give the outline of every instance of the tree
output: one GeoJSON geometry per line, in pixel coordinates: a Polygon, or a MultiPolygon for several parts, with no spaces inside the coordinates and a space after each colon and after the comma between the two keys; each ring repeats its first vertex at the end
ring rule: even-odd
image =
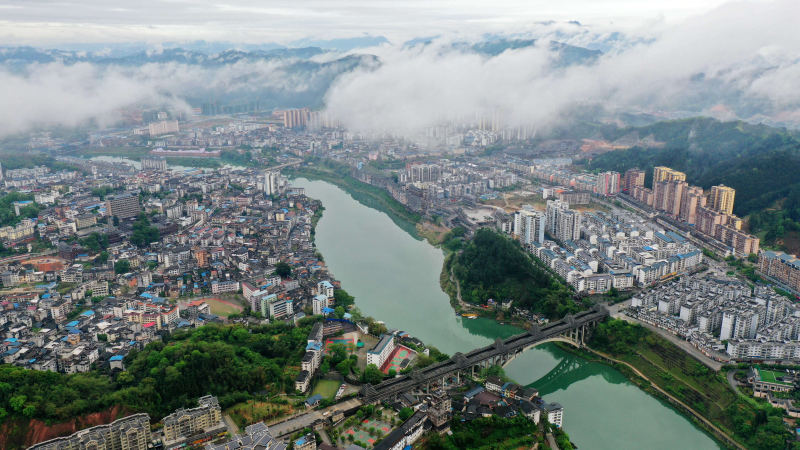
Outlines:
{"type": "Polygon", "coordinates": [[[394,378],[396,375],[397,374],[396,369],[392,368],[388,371],[388,374],[387,374],[389,378],[394,378]]]}
{"type": "Polygon", "coordinates": [[[275,273],[276,274],[282,278],[286,278],[290,277],[292,272],[291,267],[290,265],[282,261],[276,264],[275,273]]]}
{"type": "Polygon", "coordinates": [[[355,298],[343,289],[336,289],[334,292],[334,297],[336,305],[346,308],[354,304],[355,302],[355,298]]]}
{"type": "Polygon", "coordinates": [[[320,371],[323,375],[328,373],[330,370],[330,363],[328,359],[326,358],[320,365],[320,371]]]}
{"type": "Polygon", "coordinates": [[[412,408],[408,407],[404,407],[399,411],[398,416],[400,420],[405,421],[409,418],[414,414],[414,410],[412,408]]]}
{"type": "Polygon", "coordinates": [[[95,259],[94,263],[98,265],[105,265],[108,260],[109,256],[108,252],[104,250],[105,251],[101,251],[97,258],[95,259]]]}
{"type": "Polygon", "coordinates": [[[117,261],[114,265],[114,269],[116,274],[122,274],[130,272],[130,267],[131,269],[130,263],[127,259],[122,259],[117,261]]]}
{"type": "Polygon", "coordinates": [[[344,317],[345,311],[343,307],[341,306],[337,306],[334,311],[335,316],[340,319],[344,317]]]}
{"type": "Polygon", "coordinates": [[[27,397],[24,395],[15,395],[9,399],[8,403],[14,411],[20,412],[23,410],[27,397]]]}
{"type": "Polygon", "coordinates": [[[369,363],[362,374],[361,381],[365,383],[376,384],[380,383],[383,379],[384,375],[377,366],[369,363]]]}
{"type": "Polygon", "coordinates": [[[151,226],[146,214],[141,213],[136,221],[133,225],[133,232],[130,240],[135,245],[141,248],[149,245],[150,243],[158,241],[160,238],[159,232],[157,227],[151,226]]]}

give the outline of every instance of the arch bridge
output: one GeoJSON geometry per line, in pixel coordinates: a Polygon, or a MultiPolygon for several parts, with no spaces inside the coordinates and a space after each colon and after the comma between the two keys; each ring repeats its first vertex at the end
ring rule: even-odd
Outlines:
{"type": "Polygon", "coordinates": [[[403,393],[418,389],[429,389],[432,384],[443,386],[448,378],[455,378],[458,383],[462,376],[474,375],[475,371],[495,365],[505,366],[515,358],[529,349],[547,342],[565,342],[577,347],[582,347],[589,338],[596,325],[609,315],[608,311],[603,305],[597,305],[593,309],[573,315],[568,315],[559,321],[550,323],[542,328],[534,324],[526,332],[504,339],[497,338],[494,343],[471,351],[465,354],[459,352],[447,360],[410,373],[410,374],[384,381],[377,385],[366,384],[361,389],[360,396],[365,403],[374,403],[393,398],[403,393]]]}

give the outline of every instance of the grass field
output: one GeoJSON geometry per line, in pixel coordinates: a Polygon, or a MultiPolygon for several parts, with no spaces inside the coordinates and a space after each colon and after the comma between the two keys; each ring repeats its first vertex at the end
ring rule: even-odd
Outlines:
{"type": "Polygon", "coordinates": [[[786,383],[782,381],[778,380],[778,378],[786,375],[782,372],[777,372],[775,371],[758,369],[759,374],[762,381],[770,383],[774,383],[787,385],[791,385],[790,383],[786,383]]]}
{"type": "Polygon", "coordinates": [[[285,404],[249,400],[246,402],[239,403],[226,410],[226,412],[241,430],[246,426],[259,421],[271,421],[284,416],[294,413],[294,409],[288,402],[285,404]]]}
{"type": "Polygon", "coordinates": [[[243,307],[231,301],[217,298],[207,298],[203,299],[209,306],[212,314],[226,317],[232,314],[238,314],[243,311],[243,307]]]}
{"type": "Polygon", "coordinates": [[[341,383],[335,380],[319,380],[313,390],[312,395],[318,394],[327,399],[333,399],[341,383]]]}

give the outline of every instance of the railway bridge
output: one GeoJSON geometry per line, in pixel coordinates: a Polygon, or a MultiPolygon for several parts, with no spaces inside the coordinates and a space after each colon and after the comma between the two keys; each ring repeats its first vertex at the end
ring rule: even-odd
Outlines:
{"type": "Polygon", "coordinates": [[[609,314],[605,306],[597,305],[593,309],[573,315],[568,315],[559,321],[550,323],[543,327],[532,325],[526,332],[504,339],[497,338],[494,343],[471,351],[465,354],[458,352],[448,360],[434,364],[423,369],[414,371],[409,374],[384,381],[376,385],[366,384],[361,388],[360,397],[365,404],[374,403],[393,398],[403,393],[418,389],[430,389],[431,385],[443,386],[448,378],[455,378],[458,383],[462,376],[475,374],[476,370],[496,365],[505,366],[522,353],[534,347],[547,342],[564,342],[577,347],[582,347],[598,323],[604,320],[609,314]]]}

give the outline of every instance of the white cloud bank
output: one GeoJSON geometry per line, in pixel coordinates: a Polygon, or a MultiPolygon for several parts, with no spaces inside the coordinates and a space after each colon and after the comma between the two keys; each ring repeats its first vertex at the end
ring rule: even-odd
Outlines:
{"type": "MultiPolygon", "coordinates": [[[[325,96],[327,109],[354,130],[415,134],[426,127],[449,121],[471,120],[478,115],[500,115],[508,125],[547,126],[558,122],[580,109],[601,106],[610,111],[645,111],[668,115],[705,113],[727,118],[778,120],[800,126],[800,38],[795,21],[800,15],[800,3],[795,0],[731,3],[678,24],[627,35],[623,41],[611,41],[607,29],[597,34],[576,26],[553,25],[538,35],[540,46],[508,51],[492,58],[451,47],[447,35],[428,47],[405,49],[398,45],[373,49],[382,61],[381,67],[358,70],[340,76],[325,96]],[[548,48],[550,39],[587,46],[602,40],[608,51],[591,65],[558,66],[558,56],[548,48]]],[[[169,63],[149,63],[137,67],[87,64],[34,64],[21,69],[0,68],[0,137],[39,126],[78,125],[93,120],[103,125],[115,123],[120,109],[131,106],[188,108],[186,99],[213,100],[213,96],[235,95],[239,99],[255,98],[266,90],[300,96],[320,86],[336,74],[337,68],[322,69],[311,74],[287,70],[292,61],[244,61],[215,67],[169,63]]]]}
{"type": "Polygon", "coordinates": [[[453,51],[434,45],[424,49],[399,49],[382,56],[385,65],[373,72],[362,71],[342,76],[330,90],[326,99],[329,111],[351,128],[367,131],[387,131],[418,132],[422,128],[448,121],[457,121],[480,114],[499,114],[507,124],[545,126],[555,123],[577,108],[600,105],[611,111],[631,111],[703,113],[729,118],[735,116],[757,120],[766,116],[800,123],[800,40],[796,20],[800,15],[800,3],[795,0],[731,3],[677,25],[660,29],[647,43],[608,52],[590,66],[576,65],[561,69],[555,65],[556,57],[547,47],[547,38],[535,48],[512,50],[493,58],[453,51]]]}

